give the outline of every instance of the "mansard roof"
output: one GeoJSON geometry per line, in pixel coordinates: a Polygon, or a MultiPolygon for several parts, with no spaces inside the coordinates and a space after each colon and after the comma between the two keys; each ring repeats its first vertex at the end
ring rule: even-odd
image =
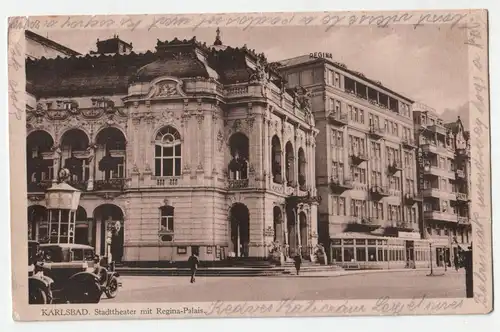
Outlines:
{"type": "Polygon", "coordinates": [[[27,81],[26,88],[28,92],[38,97],[49,97],[65,96],[70,97],[109,94],[126,94],[130,82],[145,82],[150,81],[160,76],[172,76],[181,78],[194,77],[211,77],[210,72],[216,72],[222,84],[242,83],[248,82],[258,69],[248,63],[256,64],[270,73],[272,82],[279,82],[283,80],[280,74],[268,63],[263,53],[259,54],[245,46],[239,48],[227,47],[223,49],[211,47],[199,42],[194,38],[187,40],[180,40],[176,38],[170,41],[157,41],[156,52],[136,53],[132,52],[128,54],[74,56],[66,58],[59,57],[51,59],[42,58],[37,60],[27,59],[26,63],[27,81]]]}

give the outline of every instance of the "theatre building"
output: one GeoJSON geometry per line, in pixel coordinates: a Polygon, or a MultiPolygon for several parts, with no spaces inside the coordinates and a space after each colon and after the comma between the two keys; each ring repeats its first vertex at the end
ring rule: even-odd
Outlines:
{"type": "Polygon", "coordinates": [[[302,254],[306,259],[317,242],[317,205],[315,181],[315,128],[308,95],[303,89],[286,89],[282,77],[263,55],[249,49],[223,46],[218,30],[215,45],[208,46],[193,39],[158,42],[155,50],[140,54],[133,52],[132,45],[116,36],[106,41],[98,41],[96,50],[87,55],[62,58],[27,60],[27,169],[29,234],[31,239],[46,241],[48,237],[44,193],[56,181],[60,169],[67,168],[71,175],[67,184],[81,191],[80,205],[76,213],[75,242],[94,246],[99,254],[104,254],[106,228],[108,223],[120,222],[119,234],[114,244],[113,259],[124,262],[184,261],[193,252],[197,252],[202,260],[213,261],[222,260],[230,256],[264,258],[269,256],[270,248],[278,246],[285,255],[302,254]]]}
{"type": "Polygon", "coordinates": [[[306,55],[281,61],[280,71],[287,80],[290,88],[297,86],[305,87],[311,94],[313,112],[319,133],[317,138],[316,167],[317,188],[322,200],[319,206],[319,240],[327,249],[330,261],[334,264],[364,268],[397,268],[429,265],[428,241],[421,239],[419,227],[419,212],[417,202],[420,198],[417,193],[416,172],[416,145],[413,138],[413,120],[411,110],[412,100],[388,88],[381,83],[330,59],[306,55]]]}

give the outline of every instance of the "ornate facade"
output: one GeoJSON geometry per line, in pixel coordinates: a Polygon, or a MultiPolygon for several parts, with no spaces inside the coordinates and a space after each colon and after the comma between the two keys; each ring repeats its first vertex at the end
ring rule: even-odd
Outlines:
{"type": "Polygon", "coordinates": [[[122,221],[119,239],[112,249],[115,260],[128,262],[186,261],[191,251],[197,251],[202,260],[217,261],[229,256],[246,257],[267,257],[271,247],[277,246],[287,255],[300,253],[306,258],[317,243],[317,205],[315,181],[315,138],[317,134],[307,94],[302,89],[286,90],[282,77],[266,60],[265,56],[246,48],[235,48],[223,46],[218,35],[215,45],[208,46],[193,39],[158,42],[155,52],[102,55],[110,50],[80,57],[27,60],[27,142],[28,220],[31,238],[43,241],[48,235],[43,193],[55,181],[54,176],[63,166],[71,172],[69,184],[83,192],[76,219],[75,242],[92,244],[102,255],[107,222],[122,221]]]}

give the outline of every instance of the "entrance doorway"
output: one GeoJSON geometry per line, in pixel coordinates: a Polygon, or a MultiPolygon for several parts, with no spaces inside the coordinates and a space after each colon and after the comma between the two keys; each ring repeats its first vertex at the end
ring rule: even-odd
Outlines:
{"type": "Polygon", "coordinates": [[[283,222],[282,213],[280,207],[276,206],[273,209],[273,223],[274,237],[274,241],[279,243],[280,245],[284,245],[283,226],[283,222]]]}
{"type": "Polygon", "coordinates": [[[288,238],[289,252],[289,256],[292,257],[296,256],[298,253],[298,237],[296,223],[295,211],[291,209],[288,209],[287,214],[287,226],[288,238]]]}
{"type": "Polygon", "coordinates": [[[108,244],[107,246],[108,225],[117,225],[118,221],[120,225],[118,230],[112,233],[111,240],[110,251],[112,256],[112,260],[116,262],[121,262],[123,257],[124,235],[124,224],[123,222],[124,216],[121,208],[113,204],[104,204],[97,207],[94,211],[94,218],[96,222],[96,239],[99,241],[96,244],[96,252],[103,256],[107,255],[108,244]]]}
{"type": "Polygon", "coordinates": [[[414,245],[414,241],[405,241],[406,253],[406,261],[407,259],[406,266],[408,268],[414,268],[415,266],[415,262],[414,245]]]}
{"type": "Polygon", "coordinates": [[[230,210],[230,229],[231,249],[235,254],[236,257],[248,257],[249,231],[249,210],[244,204],[240,203],[234,203],[230,210]]]}
{"type": "Polygon", "coordinates": [[[299,225],[301,245],[301,253],[302,257],[307,257],[309,256],[308,243],[308,231],[307,218],[305,213],[301,212],[299,215],[299,225]]]}

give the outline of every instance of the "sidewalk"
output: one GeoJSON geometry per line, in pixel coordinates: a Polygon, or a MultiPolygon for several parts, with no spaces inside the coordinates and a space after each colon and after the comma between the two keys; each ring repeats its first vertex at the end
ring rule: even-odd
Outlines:
{"type": "MultiPolygon", "coordinates": [[[[321,269],[314,269],[310,270],[306,269],[302,270],[298,276],[295,273],[295,269],[284,267],[258,268],[252,267],[211,267],[201,268],[197,270],[197,276],[217,276],[248,277],[252,276],[257,277],[261,276],[270,277],[330,277],[352,275],[380,273],[407,272],[427,272],[429,275],[430,268],[404,269],[377,269],[355,270],[342,270],[335,266],[322,266],[321,269]]],[[[146,268],[120,267],[115,270],[123,276],[186,276],[190,275],[190,270],[185,268],[146,268]]],[[[454,269],[448,269],[445,273],[444,268],[433,268],[434,276],[441,276],[452,273],[463,273],[463,271],[456,272],[454,269]]]]}

